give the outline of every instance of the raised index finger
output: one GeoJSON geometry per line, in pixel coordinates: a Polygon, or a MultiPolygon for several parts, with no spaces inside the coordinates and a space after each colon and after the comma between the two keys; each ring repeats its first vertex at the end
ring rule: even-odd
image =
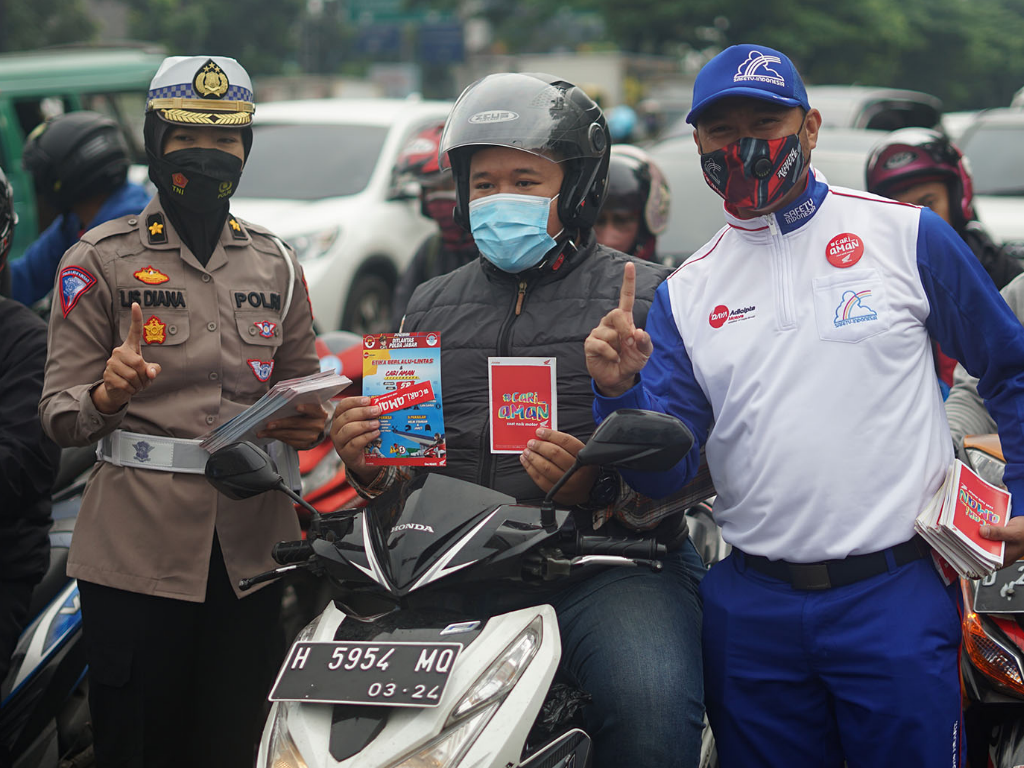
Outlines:
{"type": "Polygon", "coordinates": [[[627,262],[624,269],[623,278],[620,294],[619,309],[632,315],[633,308],[635,297],[635,265],[631,262],[627,262]]]}
{"type": "Polygon", "coordinates": [[[133,303],[131,310],[131,324],[124,345],[141,355],[142,321],[143,315],[139,303],[133,303]]]}

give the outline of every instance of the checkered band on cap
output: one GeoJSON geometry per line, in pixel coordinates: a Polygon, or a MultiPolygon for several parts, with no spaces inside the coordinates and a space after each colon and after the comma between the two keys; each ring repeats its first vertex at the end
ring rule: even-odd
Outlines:
{"type": "MultiPolygon", "coordinates": [[[[200,95],[196,94],[191,82],[178,84],[149,90],[147,101],[166,98],[202,99],[200,95]]],[[[230,85],[223,98],[215,101],[238,101],[253,102],[253,91],[240,86],[230,85]]]]}

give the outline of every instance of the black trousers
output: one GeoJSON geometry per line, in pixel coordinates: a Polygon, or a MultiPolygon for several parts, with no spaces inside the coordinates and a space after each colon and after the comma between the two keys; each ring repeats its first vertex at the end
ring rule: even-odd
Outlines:
{"type": "Polygon", "coordinates": [[[17,645],[18,640],[27,620],[27,615],[34,584],[24,581],[0,581],[0,683],[6,678],[10,668],[11,657],[17,645]]]}
{"type": "Polygon", "coordinates": [[[284,652],[284,639],[278,623],[282,587],[275,583],[239,600],[231,589],[218,542],[215,538],[205,603],[195,603],[138,594],[80,581],[85,650],[89,664],[89,696],[98,768],[157,768],[164,766],[252,767],[265,716],[267,694],[284,652]]]}

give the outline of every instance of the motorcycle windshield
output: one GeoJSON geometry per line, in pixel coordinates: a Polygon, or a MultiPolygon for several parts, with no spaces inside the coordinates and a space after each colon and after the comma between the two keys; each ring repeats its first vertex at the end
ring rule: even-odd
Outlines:
{"type": "Polygon", "coordinates": [[[514,498],[484,487],[438,474],[423,474],[379,497],[368,506],[365,519],[371,533],[370,539],[376,558],[390,581],[400,592],[404,592],[431,569],[443,569],[458,555],[467,534],[483,521],[498,507],[516,503],[514,498]]]}

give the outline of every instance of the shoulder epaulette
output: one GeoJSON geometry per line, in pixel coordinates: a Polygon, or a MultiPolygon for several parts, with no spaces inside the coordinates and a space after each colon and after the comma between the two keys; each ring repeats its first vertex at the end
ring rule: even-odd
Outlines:
{"type": "Polygon", "coordinates": [[[140,217],[137,213],[108,221],[86,231],[79,240],[93,245],[107,238],[132,233],[138,229],[140,217]]]}

